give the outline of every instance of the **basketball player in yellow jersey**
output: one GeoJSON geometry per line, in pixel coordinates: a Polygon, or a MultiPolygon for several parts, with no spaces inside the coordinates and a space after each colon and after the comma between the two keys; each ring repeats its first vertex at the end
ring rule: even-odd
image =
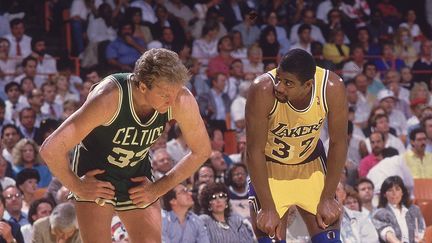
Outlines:
{"type": "Polygon", "coordinates": [[[249,194],[253,207],[252,213],[254,228],[259,242],[271,242],[272,237],[284,243],[287,212],[290,206],[296,205],[307,226],[313,242],[340,242],[339,221],[341,207],[335,199],[335,191],[347,156],[347,104],[344,84],[341,78],[333,72],[317,67],[312,56],[300,49],[294,49],[285,55],[276,69],[262,75],[255,80],[248,94],[246,109],[247,161],[251,182],[249,194]],[[319,138],[323,123],[327,117],[330,141],[327,162],[322,144],[319,138]]]}

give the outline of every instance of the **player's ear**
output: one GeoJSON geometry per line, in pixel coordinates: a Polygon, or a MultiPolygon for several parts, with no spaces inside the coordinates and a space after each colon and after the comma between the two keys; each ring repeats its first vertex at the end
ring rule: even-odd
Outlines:
{"type": "Polygon", "coordinates": [[[312,87],[312,86],[314,83],[314,79],[310,79],[306,81],[305,84],[306,86],[311,87],[312,87]]]}
{"type": "Polygon", "coordinates": [[[145,92],[145,91],[149,90],[149,89],[146,84],[145,84],[142,82],[140,82],[138,86],[138,87],[141,92],[145,92]]]}

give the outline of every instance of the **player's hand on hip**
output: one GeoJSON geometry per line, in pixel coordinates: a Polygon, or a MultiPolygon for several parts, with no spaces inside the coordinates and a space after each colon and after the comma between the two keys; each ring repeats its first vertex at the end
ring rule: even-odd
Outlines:
{"type": "Polygon", "coordinates": [[[280,225],[280,218],[278,214],[275,209],[262,209],[258,212],[257,217],[257,227],[263,232],[269,235],[270,236],[268,237],[281,239],[281,236],[279,235],[279,231],[278,229],[280,225]]]}
{"type": "Polygon", "coordinates": [[[88,171],[85,175],[81,177],[81,184],[75,193],[81,198],[89,200],[103,199],[107,199],[111,200],[114,199],[115,193],[115,189],[113,185],[109,182],[98,180],[95,176],[99,174],[102,174],[106,171],[99,169],[88,171]]]}
{"type": "Polygon", "coordinates": [[[133,187],[129,189],[130,198],[134,204],[138,206],[139,207],[144,207],[151,203],[152,203],[157,200],[158,197],[155,188],[154,183],[151,181],[145,176],[143,176],[139,177],[131,178],[131,181],[141,183],[137,186],[133,187]]]}
{"type": "Polygon", "coordinates": [[[317,207],[317,211],[316,218],[318,226],[324,229],[325,229],[339,220],[340,216],[342,212],[342,207],[336,199],[332,198],[325,198],[321,199],[317,207]]]}

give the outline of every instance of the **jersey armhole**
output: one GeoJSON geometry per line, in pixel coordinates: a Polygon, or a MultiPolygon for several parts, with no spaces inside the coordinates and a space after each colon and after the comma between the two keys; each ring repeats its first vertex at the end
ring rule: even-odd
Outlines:
{"type": "Polygon", "coordinates": [[[104,126],[108,126],[112,124],[115,121],[119,114],[122,106],[123,94],[123,89],[118,81],[115,77],[111,77],[110,79],[116,84],[119,90],[118,105],[117,109],[114,115],[107,123],[101,125],[104,126]]]}
{"type": "Polygon", "coordinates": [[[272,108],[268,116],[269,117],[274,114],[274,113],[276,110],[278,103],[278,99],[277,101],[276,97],[272,108]]]}
{"type": "Polygon", "coordinates": [[[326,91],[329,75],[330,70],[325,70],[325,74],[323,78],[322,89],[322,95],[321,95],[323,103],[323,106],[325,113],[328,113],[328,109],[326,97],[326,91]]]}
{"type": "Polygon", "coordinates": [[[172,108],[171,105],[168,109],[167,113],[168,115],[168,121],[172,120],[173,118],[172,112],[172,108]]]}

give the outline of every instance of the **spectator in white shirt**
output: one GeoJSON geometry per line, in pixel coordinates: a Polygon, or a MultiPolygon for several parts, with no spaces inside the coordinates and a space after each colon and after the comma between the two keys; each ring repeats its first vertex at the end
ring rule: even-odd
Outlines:
{"type": "Polygon", "coordinates": [[[198,59],[203,65],[207,66],[209,59],[217,55],[217,46],[218,40],[217,36],[219,32],[219,23],[213,19],[207,20],[202,29],[202,34],[201,38],[197,39],[193,42],[192,49],[192,56],[198,59]]]}
{"type": "Polygon", "coordinates": [[[245,127],[245,111],[246,99],[249,88],[251,84],[251,82],[247,81],[243,81],[239,86],[239,92],[238,96],[234,99],[231,105],[231,113],[232,119],[234,123],[234,127],[236,128],[237,132],[241,132],[244,131],[245,127]]]}
{"type": "Polygon", "coordinates": [[[151,4],[152,4],[152,0],[136,0],[130,4],[130,7],[136,7],[141,9],[142,10],[142,14],[143,22],[147,22],[153,24],[157,22],[157,18],[154,10],[151,4]]]}
{"type": "Polygon", "coordinates": [[[63,113],[63,109],[62,105],[55,103],[56,91],[56,86],[52,83],[47,82],[43,84],[42,84],[41,88],[44,99],[44,102],[41,108],[41,111],[43,115],[52,119],[58,120],[61,116],[63,113]]]}
{"type": "Polygon", "coordinates": [[[306,51],[310,54],[312,54],[311,51],[311,45],[312,41],[311,32],[311,26],[307,24],[302,24],[297,29],[298,41],[290,47],[290,49],[294,49],[298,48],[306,51]]]}
{"type": "Polygon", "coordinates": [[[156,180],[162,177],[163,176],[174,167],[174,163],[172,159],[166,149],[167,148],[160,148],[153,152],[151,164],[152,164],[153,176],[154,176],[156,180]]]}
{"type": "Polygon", "coordinates": [[[18,123],[18,113],[21,109],[25,107],[25,104],[19,102],[20,92],[20,86],[18,83],[14,82],[9,82],[5,87],[5,92],[7,96],[7,100],[5,102],[5,119],[11,121],[15,123],[18,123]]]}
{"type": "Polygon", "coordinates": [[[31,56],[27,56],[22,62],[23,72],[21,75],[15,77],[13,81],[17,83],[21,83],[22,79],[26,77],[28,77],[32,79],[34,81],[36,77],[36,72],[37,64],[38,60],[31,56]]]}
{"type": "Polygon", "coordinates": [[[32,53],[29,55],[33,57],[37,60],[36,72],[36,76],[34,80],[37,87],[41,87],[39,86],[48,79],[48,76],[57,73],[56,63],[57,65],[56,59],[50,55],[46,54],[46,40],[42,37],[36,37],[32,39],[31,43],[32,53]]]}
{"type": "Polygon", "coordinates": [[[8,34],[4,36],[5,38],[9,40],[10,44],[9,56],[11,57],[15,57],[21,60],[31,54],[31,37],[28,36],[24,34],[25,30],[25,28],[24,23],[22,19],[17,18],[11,20],[10,23],[11,34],[8,34]]]}
{"type": "Polygon", "coordinates": [[[3,91],[5,86],[8,82],[12,81],[16,71],[18,63],[15,58],[10,58],[9,55],[9,51],[11,47],[10,44],[9,40],[4,38],[0,38],[0,90],[3,91]]]}
{"type": "Polygon", "coordinates": [[[174,138],[167,142],[166,149],[168,153],[171,157],[173,159],[174,163],[175,164],[185,157],[189,152],[190,154],[190,150],[185,141],[180,128],[178,124],[174,124],[174,133],[176,134],[176,138],[174,138]]]}
{"type": "Polygon", "coordinates": [[[379,103],[385,110],[389,117],[389,125],[394,128],[396,129],[397,135],[403,139],[407,134],[407,126],[406,119],[401,110],[395,109],[395,105],[397,101],[398,98],[394,95],[393,91],[386,89],[384,89],[379,92],[377,96],[377,99],[379,103]]]}
{"type": "Polygon", "coordinates": [[[316,21],[315,14],[314,10],[310,8],[307,8],[303,10],[302,15],[302,22],[294,25],[291,29],[290,36],[291,43],[294,44],[298,42],[299,41],[298,30],[299,28],[302,24],[306,24],[310,25],[311,29],[311,33],[312,41],[317,41],[323,44],[327,42],[326,41],[322,33],[321,29],[317,26],[315,25],[316,21]]]}
{"type": "Polygon", "coordinates": [[[342,74],[345,81],[352,79],[363,71],[363,66],[366,60],[365,61],[364,55],[364,51],[362,47],[360,46],[355,46],[350,49],[351,53],[351,61],[347,62],[343,66],[342,74]]]}
{"type": "Polygon", "coordinates": [[[2,155],[0,155],[0,184],[2,188],[6,188],[9,186],[13,186],[15,185],[15,181],[13,178],[6,176],[7,166],[8,168],[8,162],[4,159],[2,155]]]}
{"type": "Polygon", "coordinates": [[[12,151],[14,147],[20,139],[21,138],[19,132],[18,128],[14,125],[12,124],[8,124],[2,127],[1,136],[3,146],[2,157],[10,164],[13,160],[12,155],[12,151]]]}
{"type": "Polygon", "coordinates": [[[93,1],[73,0],[70,10],[70,21],[72,33],[74,51],[77,56],[84,50],[84,36],[85,28],[84,30],[85,23],[88,19],[88,16],[91,11],[93,1]]]}

